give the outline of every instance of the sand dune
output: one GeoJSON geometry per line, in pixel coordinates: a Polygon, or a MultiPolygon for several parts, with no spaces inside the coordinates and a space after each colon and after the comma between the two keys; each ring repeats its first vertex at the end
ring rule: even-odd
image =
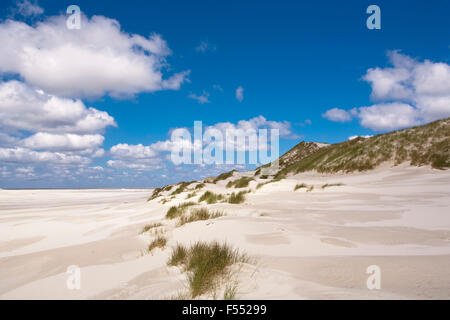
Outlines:
{"type": "MultiPolygon", "coordinates": [[[[180,194],[164,205],[157,199],[147,203],[151,190],[0,190],[0,299],[170,299],[187,288],[185,275],[177,268],[166,266],[171,247],[178,242],[188,244],[200,240],[209,241],[216,240],[225,241],[252,257],[252,263],[244,264],[238,274],[238,299],[450,299],[450,171],[433,170],[428,167],[391,166],[385,165],[372,171],[363,173],[325,175],[311,172],[297,175],[256,189],[257,181],[250,182],[251,191],[243,204],[216,203],[207,207],[226,211],[226,216],[216,219],[191,223],[179,227],[163,218],[169,207],[185,201],[187,193],[180,194]],[[159,221],[163,223],[168,242],[164,250],[156,249],[150,253],[144,252],[152,237],[148,234],[139,234],[145,224],[159,221]],[[366,267],[377,264],[381,270],[381,290],[367,290],[366,267]],[[81,266],[81,290],[68,290],[66,268],[71,265],[81,266]],[[305,189],[293,190],[298,182],[315,186],[309,193],[305,189]],[[344,185],[321,188],[326,183],[344,185]]],[[[195,201],[206,189],[225,194],[237,190],[225,188],[226,180],[208,185],[191,200],[195,201]]]]}

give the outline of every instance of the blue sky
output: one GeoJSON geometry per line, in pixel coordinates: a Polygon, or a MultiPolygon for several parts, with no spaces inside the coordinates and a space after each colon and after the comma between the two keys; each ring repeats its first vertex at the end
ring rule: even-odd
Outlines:
{"type": "MultiPolygon", "coordinates": [[[[170,129],[192,126],[197,119],[210,126],[227,122],[238,126],[238,122],[262,116],[268,121],[289,124],[288,133],[280,138],[280,153],[285,152],[301,140],[333,143],[343,141],[354,135],[369,135],[427,122],[449,116],[449,58],[450,2],[446,0],[426,1],[127,1],[1,1],[0,39],[10,39],[12,31],[41,50],[36,59],[30,54],[25,62],[9,55],[9,50],[26,50],[22,44],[1,47],[0,70],[5,91],[42,90],[50,96],[82,102],[86,110],[91,107],[110,116],[99,127],[88,129],[60,129],[48,124],[36,129],[37,121],[17,126],[18,117],[0,124],[0,187],[150,187],[178,181],[196,179],[228,170],[226,166],[202,167],[186,166],[175,168],[166,162],[165,154],[152,155],[150,150],[133,148],[132,153],[114,152],[114,146],[122,144],[147,146],[170,139],[170,129]],[[47,34],[45,40],[35,40],[44,29],[36,26],[49,24],[51,17],[66,18],[66,7],[76,3],[108,47],[109,31],[99,22],[93,22],[92,16],[100,16],[116,20],[121,25],[116,34],[138,35],[157,43],[150,35],[158,34],[171,54],[149,53],[145,56],[158,56],[165,66],[153,65],[150,74],[144,74],[141,82],[122,84],[120,77],[113,81],[102,77],[97,83],[104,91],[93,93],[90,89],[96,76],[87,72],[86,81],[77,79],[83,92],[72,90],[71,82],[70,67],[51,74],[46,64],[54,54],[59,60],[62,51],[56,50],[72,42],[71,38],[59,43],[47,34]],[[84,150],[50,142],[68,135],[89,136],[95,148],[103,150],[101,156],[86,145],[84,150]],[[376,3],[381,9],[381,30],[369,30],[366,26],[366,7],[376,3]],[[159,72],[164,80],[178,74],[183,78],[170,88],[161,80],[156,81],[157,89],[147,87],[149,76],[159,72]],[[8,24],[11,20],[27,24],[32,29],[28,35],[19,34],[20,24],[8,24]],[[137,157],[148,166],[127,166],[137,157]],[[79,159],[60,162],[61,154],[79,159]],[[242,102],[236,96],[237,87],[243,88],[242,102]],[[111,159],[122,161],[120,166],[108,164],[111,159]],[[31,62],[36,64],[33,70],[25,69],[31,62]]],[[[130,63],[143,56],[134,46],[123,52],[118,41],[112,51],[121,56],[129,53],[130,63]]],[[[87,36],[74,36],[73,46],[86,49],[87,36]]],[[[89,54],[84,56],[75,52],[67,62],[89,59],[89,54]]],[[[114,68],[119,68],[122,60],[114,62],[114,68]]],[[[102,74],[102,60],[97,65],[102,74]]],[[[129,77],[140,73],[130,71],[129,77]]],[[[5,113],[11,105],[4,105],[5,113]]]]}

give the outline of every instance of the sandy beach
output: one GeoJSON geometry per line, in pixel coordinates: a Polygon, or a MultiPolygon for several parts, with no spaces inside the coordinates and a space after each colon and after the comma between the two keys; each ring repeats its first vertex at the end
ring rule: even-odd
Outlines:
{"type": "MultiPolygon", "coordinates": [[[[0,190],[0,299],[165,299],[174,297],[187,288],[186,276],[179,268],[166,266],[172,247],[177,243],[189,244],[199,240],[226,242],[250,256],[252,261],[241,265],[236,277],[238,283],[236,299],[450,299],[450,171],[404,165],[394,167],[386,164],[372,171],[348,174],[334,174],[302,173],[255,189],[261,178],[251,182],[244,204],[217,203],[206,206],[226,212],[225,216],[215,219],[190,223],[179,227],[164,217],[169,207],[187,201],[185,192],[164,204],[156,200],[147,202],[152,189],[38,190],[0,190]],[[146,248],[152,239],[152,234],[140,233],[145,224],[161,221],[168,242],[165,248],[146,252],[146,248]],[[368,290],[366,268],[376,264],[381,269],[381,289],[368,290]],[[72,265],[81,267],[81,290],[67,289],[67,268],[72,265]],[[309,193],[305,189],[293,190],[300,183],[315,186],[309,193]],[[343,184],[324,188],[323,184],[343,184]]],[[[227,179],[213,184],[207,183],[204,189],[189,201],[196,201],[205,190],[226,194],[235,191],[225,187],[227,179]]],[[[243,175],[252,173],[238,173],[232,179],[243,175]]]]}

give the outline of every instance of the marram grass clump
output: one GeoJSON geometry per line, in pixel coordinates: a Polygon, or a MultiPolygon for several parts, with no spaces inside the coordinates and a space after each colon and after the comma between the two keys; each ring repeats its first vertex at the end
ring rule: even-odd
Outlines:
{"type": "Polygon", "coordinates": [[[191,202],[185,202],[178,205],[179,206],[174,206],[170,207],[166,214],[166,219],[172,219],[176,218],[180,216],[186,211],[187,207],[195,205],[197,203],[191,202]]]}
{"type": "Polygon", "coordinates": [[[185,224],[197,221],[204,220],[214,219],[219,217],[224,216],[224,213],[220,211],[210,211],[209,209],[205,208],[198,208],[190,210],[189,215],[184,215],[180,216],[177,225],[181,226],[185,224]]]}
{"type": "Polygon", "coordinates": [[[164,248],[167,242],[167,238],[161,235],[159,235],[150,243],[147,250],[150,252],[154,249],[157,248],[164,248]]]}
{"type": "Polygon", "coordinates": [[[235,188],[243,188],[248,187],[249,183],[255,179],[251,177],[240,177],[242,178],[233,181],[229,181],[226,186],[228,188],[234,187],[235,188]]]}
{"type": "Polygon", "coordinates": [[[224,196],[221,194],[217,194],[210,191],[206,191],[199,199],[198,202],[201,203],[202,201],[206,201],[208,205],[209,204],[213,204],[224,199],[224,196]]]}
{"type": "MultiPolygon", "coordinates": [[[[241,262],[243,263],[248,262],[248,257],[227,244],[221,244],[215,241],[211,243],[198,242],[188,248],[180,244],[175,247],[168,262],[168,265],[175,266],[182,266],[188,274],[188,279],[190,294],[193,299],[201,295],[213,291],[219,285],[221,280],[226,276],[229,269],[233,264],[241,262]]],[[[235,293],[226,296],[234,296],[235,293]]]]}
{"type": "Polygon", "coordinates": [[[294,187],[294,191],[295,191],[299,189],[305,188],[306,190],[308,187],[309,186],[304,183],[300,183],[302,184],[298,184],[294,187]]]}
{"type": "Polygon", "coordinates": [[[321,188],[324,189],[328,187],[338,186],[342,186],[345,184],[341,183],[336,183],[328,184],[329,183],[322,185],[321,188]]]}
{"type": "Polygon", "coordinates": [[[144,233],[152,229],[157,228],[163,226],[162,223],[153,223],[151,224],[145,225],[142,230],[141,233],[144,233]]]}
{"type": "Polygon", "coordinates": [[[228,203],[233,204],[239,204],[245,202],[245,194],[249,192],[247,191],[241,191],[237,193],[234,193],[234,192],[229,196],[228,201],[228,203]]]}

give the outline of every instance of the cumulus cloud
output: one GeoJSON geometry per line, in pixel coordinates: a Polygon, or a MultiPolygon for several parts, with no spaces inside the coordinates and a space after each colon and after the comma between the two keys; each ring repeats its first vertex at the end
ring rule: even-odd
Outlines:
{"type": "Polygon", "coordinates": [[[89,135],[65,134],[55,134],[45,133],[39,132],[23,140],[21,143],[24,147],[31,149],[38,149],[68,151],[82,151],[88,149],[96,149],[102,145],[104,140],[103,136],[99,134],[89,135]]]}
{"type": "Polygon", "coordinates": [[[26,148],[16,147],[14,148],[0,148],[0,161],[4,163],[43,163],[66,164],[64,165],[73,164],[88,164],[92,161],[90,159],[82,156],[76,155],[71,155],[63,153],[57,152],[52,152],[44,151],[42,152],[34,151],[26,148]]]}
{"type": "Polygon", "coordinates": [[[329,120],[337,122],[346,122],[351,121],[352,118],[350,113],[345,110],[337,108],[333,108],[328,110],[321,116],[329,120]]]}
{"type": "MultiPolygon", "coordinates": [[[[393,50],[387,54],[392,67],[382,68],[370,68],[362,79],[371,84],[372,89],[371,98],[376,104],[352,109],[347,112],[358,118],[362,126],[379,131],[399,129],[432,121],[450,116],[450,65],[443,62],[433,62],[429,60],[420,61],[393,50]]],[[[330,117],[331,121],[339,121],[330,117]]]]}
{"type": "Polygon", "coordinates": [[[195,100],[200,104],[210,103],[209,96],[211,94],[207,93],[209,92],[203,91],[201,95],[195,95],[197,94],[190,93],[188,97],[191,99],[195,100]]]}
{"type": "Polygon", "coordinates": [[[154,158],[158,153],[149,146],[143,146],[142,144],[134,145],[123,144],[119,144],[111,147],[110,152],[112,156],[124,159],[132,160],[133,159],[145,159],[154,158]]]}
{"type": "Polygon", "coordinates": [[[5,82],[0,82],[0,126],[3,132],[0,133],[0,161],[12,164],[25,164],[30,163],[34,164],[63,165],[85,165],[91,162],[91,158],[104,156],[104,150],[100,148],[103,143],[104,138],[102,134],[106,127],[116,125],[114,118],[104,111],[86,107],[82,101],[75,99],[61,98],[44,92],[19,81],[12,80],[5,82]]]}
{"type": "Polygon", "coordinates": [[[13,80],[0,83],[0,125],[7,130],[21,130],[37,132],[48,132],[59,133],[63,132],[68,133],[82,133],[102,131],[108,126],[116,126],[114,119],[108,113],[92,108],[87,108],[81,100],[68,99],[50,95],[21,82],[13,80]]]}
{"type": "Polygon", "coordinates": [[[75,32],[66,28],[66,16],[49,17],[33,26],[22,22],[10,20],[0,23],[0,41],[7,50],[0,50],[0,71],[19,75],[28,83],[54,95],[70,97],[93,97],[108,94],[114,96],[132,95],[142,92],[152,92],[160,90],[177,90],[186,79],[188,71],[181,72],[171,76],[163,74],[168,65],[165,58],[172,53],[160,35],[154,34],[147,37],[136,34],[128,34],[122,30],[118,21],[101,16],[95,16],[91,18],[82,17],[82,28],[75,32]]]}
{"type": "MultiPolygon", "coordinates": [[[[196,150],[200,150],[210,142],[195,140],[193,134],[189,133],[191,140],[183,139],[158,141],[147,146],[140,144],[136,145],[120,144],[111,147],[109,152],[113,158],[107,162],[109,167],[124,169],[147,170],[158,170],[164,166],[164,162],[170,160],[170,153],[174,151],[178,152],[182,147],[189,149],[192,153],[196,150]]],[[[291,129],[291,124],[286,121],[268,121],[263,115],[246,120],[241,120],[236,123],[228,122],[221,122],[208,126],[203,126],[203,134],[210,132],[219,132],[222,138],[221,140],[215,140],[215,143],[222,145],[222,149],[232,148],[231,151],[261,151],[267,149],[267,145],[250,145],[246,140],[238,139],[248,137],[253,133],[257,134],[259,129],[278,129],[280,137],[287,138],[291,138],[294,136],[291,129]],[[226,143],[227,139],[231,139],[232,143],[227,145],[226,143]]],[[[170,132],[178,130],[188,130],[185,128],[176,128],[170,132]]]]}
{"type": "Polygon", "coordinates": [[[44,10],[43,8],[38,5],[37,1],[32,2],[28,0],[19,0],[16,2],[16,6],[13,10],[13,13],[16,14],[22,15],[24,17],[28,17],[37,16],[43,14],[44,10]]]}
{"type": "Polygon", "coordinates": [[[413,126],[422,123],[416,109],[408,104],[400,103],[389,103],[387,104],[378,104],[368,107],[360,107],[358,111],[358,115],[361,125],[364,127],[379,131],[384,131],[413,126]]]}
{"type": "Polygon", "coordinates": [[[239,86],[236,90],[236,95],[235,93],[236,99],[240,102],[242,102],[244,98],[244,90],[242,86],[239,86]]]}

